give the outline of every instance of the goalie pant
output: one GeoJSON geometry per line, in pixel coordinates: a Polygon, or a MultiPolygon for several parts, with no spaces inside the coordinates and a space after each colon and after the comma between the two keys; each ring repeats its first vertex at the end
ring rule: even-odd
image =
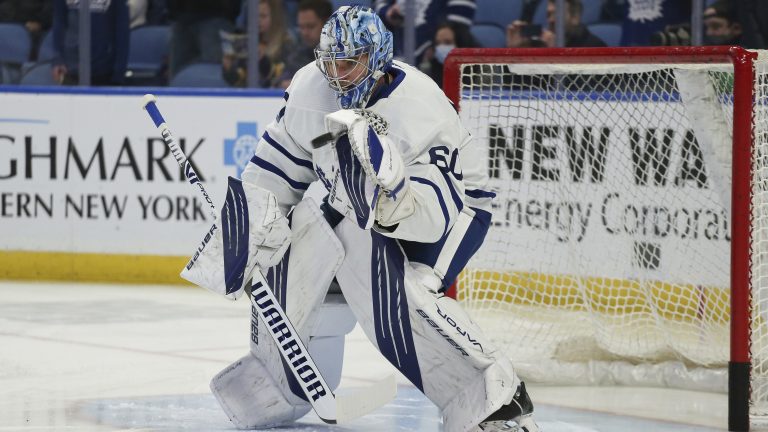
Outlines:
{"type": "MultiPolygon", "coordinates": [[[[499,353],[454,300],[439,293],[441,282],[430,267],[408,262],[396,240],[370,230],[362,230],[350,219],[338,220],[329,238],[329,224],[316,214],[319,209],[306,197],[294,211],[292,219],[293,243],[282,263],[268,272],[268,277],[287,313],[301,335],[305,335],[317,328],[317,314],[329,284],[335,276],[348,304],[368,338],[397,369],[442,410],[445,432],[467,431],[511,400],[520,382],[507,359],[499,353]],[[323,241],[323,253],[317,254],[317,241],[323,241]],[[310,222],[303,221],[308,213],[314,214],[310,222]]],[[[215,377],[211,387],[232,419],[232,406],[240,406],[241,427],[264,427],[290,423],[310,411],[297,384],[285,368],[273,343],[264,337],[256,344],[251,341],[251,354],[245,357],[251,366],[237,367],[237,362],[215,377]],[[236,393],[227,386],[250,386],[250,392],[239,389],[236,393]],[[248,375],[244,378],[235,377],[237,369],[248,375]]],[[[333,376],[332,388],[339,384],[335,377],[340,373],[343,344],[324,343],[323,350],[313,350],[313,342],[322,342],[322,338],[313,338],[308,345],[323,374],[333,376]]],[[[266,335],[267,328],[253,316],[252,325],[260,335],[266,335]]]]}

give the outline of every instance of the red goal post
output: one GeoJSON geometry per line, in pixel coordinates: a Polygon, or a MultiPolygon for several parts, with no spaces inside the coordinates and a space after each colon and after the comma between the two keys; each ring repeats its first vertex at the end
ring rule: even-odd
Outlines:
{"type": "MultiPolygon", "coordinates": [[[[642,47],[634,48],[454,49],[446,59],[443,88],[484,150],[477,159],[461,163],[487,163],[493,187],[503,200],[494,211],[495,222],[484,246],[461,277],[457,295],[483,327],[514,317],[536,316],[517,325],[539,332],[537,340],[553,339],[553,347],[548,351],[560,365],[585,354],[561,354],[572,345],[594,345],[599,357],[626,359],[633,364],[680,362],[708,369],[727,362],[730,430],[749,430],[750,419],[768,415],[768,389],[756,376],[766,367],[751,363],[755,356],[765,359],[754,339],[763,335],[765,323],[751,299],[764,298],[757,291],[768,288],[768,279],[762,279],[762,232],[765,201],[757,197],[768,180],[761,146],[768,146],[768,70],[766,54],[737,47],[642,47]],[[635,337],[632,327],[651,322],[661,334],[658,349],[624,348],[621,343],[635,337]],[[697,358],[695,344],[716,346],[729,319],[730,346],[723,359],[697,358]],[[569,343],[556,317],[585,323],[594,335],[581,336],[569,343]],[[729,268],[701,277],[730,254],[729,268]],[[714,164],[722,147],[729,149],[728,163],[714,164]],[[587,257],[593,248],[605,248],[605,259],[587,257]],[[666,334],[680,334],[680,349],[666,334]],[[519,263],[521,255],[530,255],[531,264],[519,263]],[[726,187],[730,190],[719,196],[711,190],[726,187]],[[534,322],[546,313],[546,323],[534,322]]],[[[502,340],[498,344],[526,345],[531,340],[502,340]]]]}

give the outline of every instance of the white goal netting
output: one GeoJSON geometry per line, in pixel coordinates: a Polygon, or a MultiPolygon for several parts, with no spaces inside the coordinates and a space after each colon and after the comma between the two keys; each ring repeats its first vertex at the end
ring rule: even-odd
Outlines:
{"type": "MultiPolygon", "coordinates": [[[[549,64],[467,64],[460,67],[460,114],[477,141],[478,150],[462,164],[483,164],[488,167],[491,189],[497,193],[493,224],[485,243],[457,282],[457,297],[527,380],[558,383],[652,385],[726,392],[730,341],[730,309],[731,185],[734,97],[735,80],[731,63],[652,64],[562,64],[549,64]]],[[[758,411],[768,406],[768,328],[761,313],[768,311],[768,271],[768,104],[768,57],[762,52],[755,65],[754,89],[752,143],[753,160],[751,237],[752,241],[752,396],[758,411]]]]}

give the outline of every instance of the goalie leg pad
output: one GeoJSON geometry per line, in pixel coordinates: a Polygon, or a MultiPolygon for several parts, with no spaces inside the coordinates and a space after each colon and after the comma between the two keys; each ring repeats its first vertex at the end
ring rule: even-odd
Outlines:
{"type": "Polygon", "coordinates": [[[288,401],[277,383],[262,362],[249,353],[223,370],[213,378],[210,384],[211,390],[228,417],[238,429],[266,428],[288,424],[303,416],[312,409],[307,402],[296,402],[288,401]]]}
{"type": "MultiPolygon", "coordinates": [[[[270,369],[256,356],[257,352],[251,352],[224,369],[211,380],[210,387],[225,412],[237,428],[242,429],[265,428],[289,424],[307,414],[311,409],[310,405],[293,394],[288,383],[281,376],[276,379],[270,369]]],[[[342,370],[345,335],[353,329],[355,324],[354,318],[339,294],[328,297],[316,315],[308,348],[317,365],[330,388],[335,390],[340,383],[342,370]]]]}
{"type": "MultiPolygon", "coordinates": [[[[354,324],[341,327],[338,331],[325,329],[317,331],[317,321],[326,319],[319,315],[329,307],[320,307],[339,267],[345,255],[343,248],[323,216],[316,202],[309,198],[304,198],[294,209],[291,216],[292,245],[281,262],[266,273],[266,278],[277,299],[304,343],[307,344],[309,334],[321,336],[344,334],[350,331],[354,324]]],[[[286,369],[277,347],[269,335],[269,330],[258,317],[256,312],[252,308],[251,327],[251,350],[255,358],[260,360],[283,393],[286,400],[293,405],[302,403],[305,396],[290,371],[286,369]]],[[[336,365],[340,369],[340,363],[324,362],[324,353],[311,352],[329,387],[334,385],[329,377],[337,373],[325,365],[336,365]]],[[[309,341],[309,348],[322,342],[317,338],[309,341]]],[[[337,311],[337,315],[343,315],[343,311],[337,311]]]]}
{"type": "Polygon", "coordinates": [[[463,432],[469,430],[511,399],[520,382],[506,356],[496,350],[492,343],[454,300],[439,293],[442,283],[431,267],[409,264],[396,240],[371,231],[363,231],[348,220],[344,220],[334,229],[348,253],[337,275],[342,290],[359,323],[368,337],[385,357],[434,403],[444,412],[444,430],[451,432],[463,432]]]}

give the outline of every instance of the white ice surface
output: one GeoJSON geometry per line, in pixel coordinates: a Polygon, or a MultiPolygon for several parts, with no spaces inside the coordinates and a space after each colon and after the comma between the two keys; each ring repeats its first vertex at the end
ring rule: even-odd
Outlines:
{"type": "MultiPolygon", "coordinates": [[[[246,352],[248,344],[249,312],[247,301],[231,302],[199,289],[182,287],[0,282],[0,431],[221,431],[234,429],[207,389],[210,377],[246,352]]],[[[653,389],[543,387],[530,384],[539,423],[548,432],[572,432],[669,431],[698,432],[725,430],[727,407],[725,395],[653,389]]],[[[438,409],[400,376],[398,397],[394,402],[351,424],[328,426],[311,413],[285,431],[441,431],[438,409]]],[[[368,342],[358,328],[347,339],[342,387],[360,386],[392,369],[368,342]]]]}

